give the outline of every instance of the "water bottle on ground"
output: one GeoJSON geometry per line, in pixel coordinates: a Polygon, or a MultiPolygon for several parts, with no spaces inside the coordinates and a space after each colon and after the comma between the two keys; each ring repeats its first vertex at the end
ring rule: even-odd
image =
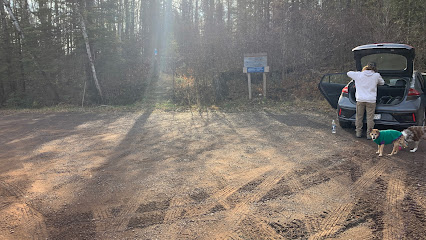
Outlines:
{"type": "Polygon", "coordinates": [[[332,120],[332,133],[336,133],[336,127],[335,120],[332,120]]]}

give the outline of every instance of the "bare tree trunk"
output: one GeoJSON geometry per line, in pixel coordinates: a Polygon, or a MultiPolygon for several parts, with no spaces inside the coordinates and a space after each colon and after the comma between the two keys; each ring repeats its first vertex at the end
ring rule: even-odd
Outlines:
{"type": "MultiPolygon", "coordinates": [[[[29,50],[27,50],[28,53],[31,59],[36,67],[47,81],[47,86],[51,89],[53,94],[54,94],[55,101],[57,102],[61,101],[55,85],[50,81],[49,82],[48,74],[41,68],[35,55],[29,50]]],[[[10,4],[6,1],[8,0],[3,0],[3,2],[7,9],[15,27],[18,32],[20,39],[20,45],[22,49],[23,47],[24,35],[20,27],[19,23],[15,17],[12,10],[11,11],[10,4]]],[[[23,82],[22,85],[23,90],[25,90],[25,82],[23,82]]],[[[23,67],[21,64],[21,68],[23,67]]],[[[22,52],[19,53],[22,54],[22,52]]]]}
{"type": "Polygon", "coordinates": [[[195,31],[198,37],[199,31],[199,0],[196,0],[195,15],[194,13],[195,17],[194,16],[195,20],[195,24],[194,22],[195,27],[195,31]]]}
{"type": "Polygon", "coordinates": [[[123,16],[122,1],[124,0],[119,0],[119,8],[118,6],[119,11],[118,26],[118,38],[121,43],[122,41],[123,24],[123,16]]]}
{"type": "Polygon", "coordinates": [[[232,24],[231,20],[232,21],[231,17],[232,11],[232,4],[231,0],[227,0],[227,27],[229,32],[232,32],[232,24]]]}
{"type": "Polygon", "coordinates": [[[124,0],[124,6],[123,4],[124,10],[123,12],[124,16],[124,29],[125,39],[127,40],[129,39],[130,21],[129,5],[129,1],[128,0],[124,0]]]}
{"type": "Polygon", "coordinates": [[[22,40],[23,38],[24,40],[24,36],[22,31],[19,25],[19,23],[15,17],[12,10],[11,9],[9,2],[7,0],[3,0],[3,2],[6,7],[7,11],[8,11],[11,18],[15,27],[19,34],[22,40]]]}
{"type": "MultiPolygon", "coordinates": [[[[4,31],[1,32],[4,33],[3,41],[3,45],[1,47],[6,54],[5,58],[6,68],[7,78],[12,79],[11,74],[12,76],[11,69],[11,55],[10,50],[11,52],[10,42],[7,23],[6,22],[6,14],[3,7],[3,3],[2,2],[0,9],[0,14],[2,27],[0,28],[4,31]]],[[[0,105],[2,105],[6,99],[4,83],[2,82],[6,80],[0,79],[0,105]]]]}
{"type": "MultiPolygon", "coordinates": [[[[11,60],[12,54],[12,47],[10,43],[11,43],[10,36],[8,32],[8,28],[6,20],[6,14],[3,7],[0,7],[0,15],[2,16],[1,20],[2,24],[2,28],[4,32],[3,42],[2,46],[1,46],[5,54],[4,58],[6,65],[6,69],[7,77],[12,80],[9,81],[9,86],[12,92],[16,92],[17,86],[16,87],[16,82],[11,79],[13,79],[12,74],[12,58],[11,60]]],[[[0,82],[1,86],[1,92],[0,101],[2,102],[3,98],[5,95],[3,81],[1,78],[0,82]]]]}
{"type": "Polygon", "coordinates": [[[131,19],[130,24],[130,39],[134,40],[136,38],[135,33],[135,13],[136,9],[135,11],[136,5],[135,0],[132,0],[131,5],[131,16],[130,21],[131,19]]]}
{"type": "Polygon", "coordinates": [[[79,9],[77,5],[75,8],[75,10],[79,17],[80,23],[82,30],[82,32],[86,47],[86,50],[88,57],[94,82],[102,101],[103,101],[103,96],[101,88],[98,80],[94,63],[91,51],[89,40],[88,36],[84,19],[82,14],[81,14],[79,9]]]}

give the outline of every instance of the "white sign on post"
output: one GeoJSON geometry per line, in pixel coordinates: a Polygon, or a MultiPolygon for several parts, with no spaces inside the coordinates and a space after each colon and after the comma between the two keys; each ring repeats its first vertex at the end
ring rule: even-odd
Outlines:
{"type": "Polygon", "coordinates": [[[269,67],[267,64],[267,54],[265,53],[254,53],[250,54],[244,54],[244,65],[243,72],[248,74],[248,81],[249,99],[253,98],[252,97],[251,84],[251,73],[263,73],[263,96],[266,97],[266,73],[269,72],[269,67]]]}

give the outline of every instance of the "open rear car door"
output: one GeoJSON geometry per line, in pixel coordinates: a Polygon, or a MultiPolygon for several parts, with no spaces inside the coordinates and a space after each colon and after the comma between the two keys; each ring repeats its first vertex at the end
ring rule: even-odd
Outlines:
{"type": "Polygon", "coordinates": [[[342,92],[342,90],[351,80],[347,75],[346,73],[334,73],[332,74],[327,74],[323,76],[318,86],[319,89],[329,103],[333,108],[337,109],[337,106],[339,98],[342,92]]]}

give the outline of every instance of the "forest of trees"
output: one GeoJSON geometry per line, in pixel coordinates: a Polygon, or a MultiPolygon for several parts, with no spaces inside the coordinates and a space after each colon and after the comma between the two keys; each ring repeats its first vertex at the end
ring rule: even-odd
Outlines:
{"type": "MultiPolygon", "coordinates": [[[[194,102],[208,104],[222,100],[234,89],[246,90],[247,84],[242,73],[243,53],[268,52],[268,63],[271,67],[269,91],[280,90],[297,86],[304,86],[306,93],[312,92],[323,73],[335,71],[346,71],[354,68],[351,48],[364,44],[382,42],[406,43],[416,48],[416,69],[426,71],[426,4],[423,0],[197,0],[1,0],[0,15],[0,107],[35,107],[56,105],[62,103],[80,105],[84,94],[87,104],[130,104],[143,98],[144,91],[154,75],[154,63],[158,61],[160,69],[169,74],[175,69],[180,81],[188,81],[177,86],[190,88],[194,102]],[[154,49],[158,49],[158,56],[154,56],[154,49]]],[[[298,87],[293,91],[304,91],[298,87]]]]}

